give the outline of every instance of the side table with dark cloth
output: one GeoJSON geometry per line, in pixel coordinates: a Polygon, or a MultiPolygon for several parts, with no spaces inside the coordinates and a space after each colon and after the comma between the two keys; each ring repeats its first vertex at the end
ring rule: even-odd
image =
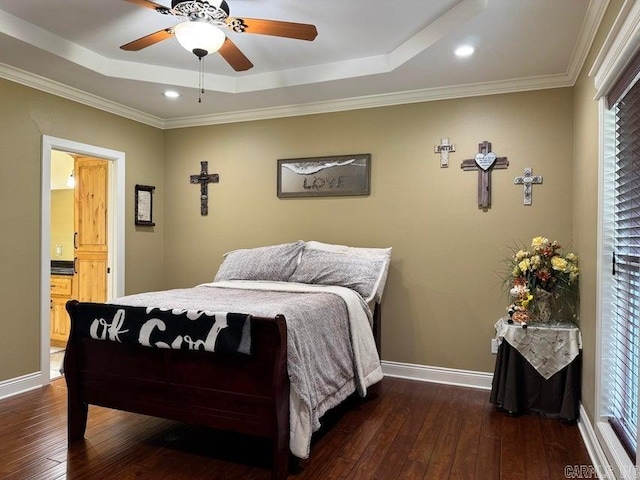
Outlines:
{"type": "Polygon", "coordinates": [[[497,354],[490,401],[512,413],[522,413],[537,412],[549,417],[573,420],[578,419],[581,384],[581,335],[579,330],[574,324],[531,324],[524,330],[520,324],[508,324],[506,316],[495,324],[498,339],[502,340],[497,354]]]}

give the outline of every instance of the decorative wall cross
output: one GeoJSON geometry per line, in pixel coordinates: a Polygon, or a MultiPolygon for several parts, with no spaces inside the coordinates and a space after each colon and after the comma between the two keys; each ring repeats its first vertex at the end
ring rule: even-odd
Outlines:
{"type": "Polygon", "coordinates": [[[434,153],[440,153],[441,168],[447,168],[449,159],[449,152],[455,152],[455,144],[449,144],[449,138],[441,138],[441,145],[434,146],[434,153]]]}
{"type": "Polygon", "coordinates": [[[208,174],[208,161],[201,161],[201,171],[199,175],[190,175],[190,184],[200,184],[201,188],[201,194],[200,198],[201,202],[201,215],[204,216],[208,215],[208,183],[219,183],[219,174],[208,174]]]}
{"type": "Polygon", "coordinates": [[[522,176],[515,177],[514,184],[519,185],[524,185],[523,200],[523,205],[532,205],[532,184],[543,184],[543,176],[532,176],[532,168],[526,167],[524,170],[524,175],[522,176]]]}
{"type": "Polygon", "coordinates": [[[491,204],[491,171],[494,169],[506,169],[509,164],[507,157],[497,157],[491,150],[491,142],[485,141],[479,144],[479,152],[474,159],[467,159],[462,162],[461,167],[464,171],[478,171],[478,206],[484,209],[489,208],[491,204]]]}

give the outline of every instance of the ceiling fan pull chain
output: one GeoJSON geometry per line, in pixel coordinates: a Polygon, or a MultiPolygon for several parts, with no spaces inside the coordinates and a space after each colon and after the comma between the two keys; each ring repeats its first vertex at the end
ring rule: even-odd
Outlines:
{"type": "Polygon", "coordinates": [[[202,94],[204,94],[204,67],[203,58],[205,57],[199,57],[199,98],[198,102],[202,104],[202,94]]]}

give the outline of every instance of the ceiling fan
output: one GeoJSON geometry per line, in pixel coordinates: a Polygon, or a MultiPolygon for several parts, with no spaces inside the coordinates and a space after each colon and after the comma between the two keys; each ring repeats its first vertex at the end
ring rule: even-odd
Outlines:
{"type": "Polygon", "coordinates": [[[217,51],[235,71],[244,71],[254,67],[251,62],[225,34],[221,29],[228,28],[237,33],[250,33],[313,41],[318,34],[315,25],[262,19],[230,17],[230,10],[226,0],[172,0],[170,9],[151,0],[124,0],[137,5],[152,9],[161,14],[174,16],[184,20],[175,26],[160,30],[123,45],[119,48],[129,51],[137,51],[169,38],[176,36],[183,47],[192,52],[201,59],[208,54],[217,51]]]}

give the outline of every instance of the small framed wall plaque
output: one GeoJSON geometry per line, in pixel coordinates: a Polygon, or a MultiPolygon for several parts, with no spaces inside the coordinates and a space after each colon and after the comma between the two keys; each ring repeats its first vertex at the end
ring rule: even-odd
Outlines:
{"type": "Polygon", "coordinates": [[[279,159],[277,167],[277,194],[278,198],[333,196],[357,196],[370,194],[370,182],[371,154],[354,154],[350,155],[292,159],[279,159]]]}
{"type": "Polygon", "coordinates": [[[156,226],[152,219],[153,211],[153,193],[156,187],[145,185],[135,185],[135,224],[143,226],[156,226]]]}

